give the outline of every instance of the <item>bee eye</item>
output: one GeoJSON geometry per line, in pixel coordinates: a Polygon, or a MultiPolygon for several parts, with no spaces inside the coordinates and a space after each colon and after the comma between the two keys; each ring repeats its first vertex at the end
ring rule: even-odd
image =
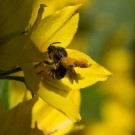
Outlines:
{"type": "Polygon", "coordinates": [[[55,48],[55,47],[51,45],[47,48],[49,53],[53,51],[55,48]]]}
{"type": "Polygon", "coordinates": [[[62,57],[66,57],[67,55],[67,51],[66,53],[65,49],[62,48],[58,51],[58,55],[62,58],[62,57]]]}
{"type": "Polygon", "coordinates": [[[59,48],[58,47],[57,52],[58,53],[54,54],[54,58],[55,60],[59,60],[64,57],[67,57],[67,51],[66,53],[65,49],[61,48],[59,48]]]}

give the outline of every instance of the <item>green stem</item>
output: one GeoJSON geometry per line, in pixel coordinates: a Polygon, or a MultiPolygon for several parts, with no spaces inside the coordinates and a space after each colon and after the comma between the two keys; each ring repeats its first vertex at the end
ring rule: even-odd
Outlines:
{"type": "Polygon", "coordinates": [[[0,76],[0,79],[9,79],[19,81],[24,83],[25,82],[24,77],[18,76],[0,76]]]}
{"type": "Polygon", "coordinates": [[[17,68],[6,71],[2,73],[0,73],[0,76],[4,76],[9,75],[13,73],[15,73],[21,71],[22,71],[21,67],[17,67],[17,68]]]}

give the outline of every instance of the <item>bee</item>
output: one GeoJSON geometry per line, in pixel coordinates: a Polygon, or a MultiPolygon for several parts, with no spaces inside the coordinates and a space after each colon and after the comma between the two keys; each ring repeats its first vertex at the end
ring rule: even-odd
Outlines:
{"type": "Polygon", "coordinates": [[[67,52],[66,51],[63,47],[55,46],[53,45],[61,42],[56,42],[52,44],[47,48],[49,57],[53,62],[51,64],[55,65],[54,68],[51,69],[49,76],[50,76],[54,79],[59,80],[65,77],[66,73],[68,76],[68,78],[71,78],[69,79],[73,81],[70,81],[72,84],[74,79],[78,84],[78,77],[74,69],[73,68],[69,68],[68,66],[68,68],[63,65],[62,60],[63,58],[67,58],[68,56],[67,52]]]}
{"type": "Polygon", "coordinates": [[[45,53],[47,55],[47,59],[39,63],[35,66],[35,72],[39,75],[41,75],[44,79],[47,76],[51,77],[52,79],[59,80],[67,76],[69,80],[73,85],[74,80],[77,84],[78,82],[78,76],[74,68],[74,67],[78,67],[85,68],[89,66],[87,61],[86,59],[78,58],[72,58],[68,57],[68,55],[66,51],[63,47],[57,46],[55,46],[55,44],[59,44],[61,42],[55,42],[51,44],[50,45],[45,53]]]}
{"type": "Polygon", "coordinates": [[[53,43],[47,48],[47,52],[49,56],[49,57],[52,61],[52,63],[48,63],[48,61],[46,61],[44,62],[52,65],[53,65],[54,68],[51,69],[49,75],[51,77],[54,79],[59,80],[63,78],[67,75],[67,78],[68,76],[70,82],[73,84],[74,80],[77,84],[78,82],[78,76],[75,70],[74,71],[74,67],[82,67],[80,68],[88,67],[88,65],[87,60],[83,59],[73,59],[69,57],[68,56],[67,52],[66,51],[63,47],[55,46],[53,45],[56,44],[61,43],[59,42],[55,42],[53,43]]]}

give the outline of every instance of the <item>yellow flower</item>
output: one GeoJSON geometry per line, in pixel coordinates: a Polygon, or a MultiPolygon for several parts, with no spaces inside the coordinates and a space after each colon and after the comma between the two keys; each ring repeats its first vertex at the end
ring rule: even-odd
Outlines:
{"type": "MultiPolygon", "coordinates": [[[[78,23],[79,15],[77,11],[80,5],[72,6],[67,7],[47,17],[42,19],[43,7],[45,6],[41,4],[40,10],[39,8],[38,16],[35,22],[31,28],[30,31],[25,34],[23,32],[24,27],[23,26],[20,32],[12,38],[10,37],[8,41],[7,35],[2,36],[2,41],[0,47],[1,51],[0,56],[1,63],[0,68],[3,69],[13,67],[11,66],[21,65],[25,76],[26,82],[27,87],[32,90],[34,94],[37,94],[49,104],[65,114],[71,119],[75,121],[80,119],[80,115],[78,110],[76,106],[74,105],[69,93],[72,90],[77,90],[93,84],[98,81],[102,81],[106,79],[110,73],[102,67],[97,64],[91,59],[86,55],[82,53],[75,50],[66,50],[69,58],[71,57],[77,65],[78,60],[75,59],[81,59],[81,63],[84,60],[88,61],[88,65],[92,65],[86,69],[75,68],[75,72],[73,68],[70,71],[75,75],[69,74],[71,82],[76,81],[77,83],[79,78],[79,84],[71,84],[68,79],[64,77],[63,79],[59,80],[52,79],[49,75],[44,76],[37,74],[35,70],[35,66],[32,62],[42,62],[45,58],[44,52],[46,51],[50,44],[60,42],[59,46],[66,47],[71,41],[78,27],[78,23]],[[36,44],[37,48],[34,46],[33,42],[36,44]]],[[[13,29],[13,33],[17,33],[15,29],[13,29]]],[[[24,10],[24,6],[22,11],[21,9],[21,14],[24,10]]],[[[8,26],[10,25],[5,25],[8,26]]],[[[12,31],[11,34],[12,36],[12,31]]]]}
{"type": "MultiPolygon", "coordinates": [[[[44,100],[52,106],[65,114],[73,121],[80,120],[80,116],[79,112],[77,108],[73,103],[71,96],[69,96],[70,91],[74,91],[91,85],[99,81],[103,81],[106,80],[111,73],[104,68],[93,61],[90,57],[85,54],[75,50],[66,49],[69,58],[73,60],[81,59],[81,61],[85,60],[89,63],[86,64],[92,66],[87,66],[87,68],[82,68],[76,67],[74,68],[80,83],[75,83],[71,84],[68,78],[65,77],[60,80],[55,79],[51,78],[48,74],[44,75],[40,74],[41,73],[36,73],[35,69],[35,65],[32,63],[26,63],[21,65],[21,66],[23,70],[28,88],[30,88],[36,95],[36,93],[44,100]]],[[[74,6],[69,6],[51,15],[44,18],[39,22],[37,17],[38,22],[35,28],[33,29],[31,37],[32,41],[35,43],[39,50],[43,52],[43,53],[46,52],[50,44],[57,43],[56,46],[60,46],[64,48],[66,48],[70,43],[73,38],[73,37],[76,32],[78,25],[79,16],[78,9],[81,5],[78,5],[74,6]]],[[[41,10],[42,6],[41,4],[41,8],[39,10],[39,15],[41,10]]],[[[44,61],[39,61],[40,63],[44,63],[44,61]]],[[[73,76],[73,79],[77,82],[77,81],[73,76]]],[[[43,71],[47,70],[44,67],[43,71]]],[[[45,59],[46,61],[46,56],[45,59]]]]}
{"type": "Polygon", "coordinates": [[[4,134],[11,135],[32,135],[30,134],[35,135],[43,135],[43,132],[37,128],[36,124],[35,127],[36,128],[31,128],[31,120],[32,108],[36,101],[37,101],[37,97],[34,97],[34,98],[26,102],[23,102],[18,105],[14,108],[10,110],[6,110],[3,106],[0,100],[0,126],[1,124],[0,129],[0,135],[6,135],[4,134]]]}
{"type": "MultiPolygon", "coordinates": [[[[0,98],[3,99],[4,98],[4,99],[4,102],[3,102],[6,106],[7,107],[11,109],[6,112],[10,113],[12,109],[16,111],[12,114],[17,113],[15,114],[22,113],[16,118],[20,120],[27,111],[29,115],[30,113],[29,119],[24,120],[24,122],[20,124],[17,125],[18,128],[24,125],[28,122],[28,125],[30,129],[31,127],[35,130],[37,128],[44,132],[44,134],[59,135],[65,134],[76,128],[76,125],[74,125],[74,122],[69,119],[69,118],[59,111],[52,107],[50,105],[40,98],[38,96],[38,100],[34,98],[32,99],[30,92],[27,90],[26,92],[26,89],[23,83],[22,83],[15,81],[11,80],[13,81],[8,81],[4,82],[3,80],[3,88],[0,89],[0,98]],[[20,104],[24,105],[21,107],[17,104],[21,102],[24,102],[20,104]],[[6,98],[5,99],[4,97],[7,96],[6,94],[10,95],[6,98]],[[29,102],[31,102],[31,106],[30,107],[29,102]],[[29,108],[30,110],[27,109],[29,108]],[[7,90],[6,88],[7,86],[7,90]]],[[[70,92],[69,95],[72,99],[73,102],[76,106],[79,112],[80,108],[80,104],[81,100],[80,91],[76,90],[70,92]]],[[[13,121],[13,115],[11,115],[11,117],[5,121],[4,120],[2,121],[4,128],[9,128],[6,126],[6,122],[8,121],[12,121],[13,125],[17,126],[15,125],[17,124],[13,121]]],[[[19,132],[17,131],[13,129],[14,133],[19,132]]],[[[83,127],[82,126],[78,128],[75,130],[77,130],[83,127]]],[[[2,115],[0,115],[0,120],[2,116],[2,115]]],[[[3,119],[6,117],[5,115],[3,119]]],[[[11,128],[15,128],[13,127],[11,126],[11,128]]]]}
{"type": "Polygon", "coordinates": [[[28,0],[30,1],[24,0],[17,0],[9,1],[11,0],[6,0],[4,1],[0,1],[1,8],[0,11],[0,55],[0,69],[5,70],[9,69],[20,64],[21,63],[32,61],[37,61],[42,60],[43,56],[43,54],[36,48],[34,44],[30,39],[28,35],[25,35],[23,34],[25,30],[28,25],[32,10],[33,0],[28,0]],[[31,52],[33,54],[27,53],[31,51],[31,52]]]}
{"type": "Polygon", "coordinates": [[[85,6],[89,6],[89,4],[93,1],[89,0],[63,0],[65,1],[57,0],[58,1],[54,0],[49,1],[51,0],[35,0],[33,6],[32,16],[30,20],[30,24],[33,24],[36,18],[37,12],[39,8],[41,3],[47,5],[48,8],[46,8],[46,12],[43,13],[43,18],[53,13],[62,8],[66,6],[80,4],[80,3],[84,5],[83,6],[82,8],[87,7],[85,6]]]}
{"type": "MultiPolygon", "coordinates": [[[[42,74],[36,72],[36,66],[41,67],[37,65],[43,64],[45,59],[46,61],[47,56],[45,55],[50,44],[59,43],[54,45],[61,47],[66,48],[70,43],[78,27],[79,13],[77,12],[80,5],[72,6],[67,7],[47,17],[42,19],[42,14],[44,5],[41,5],[40,10],[39,8],[38,16],[35,22],[30,29],[30,31],[24,32],[25,27],[22,27],[21,31],[14,36],[9,38],[9,41],[6,35],[2,36],[2,41],[0,47],[0,68],[4,69],[9,68],[13,66],[20,65],[23,70],[26,82],[26,86],[35,94],[38,94],[42,99],[49,104],[44,103],[40,98],[39,100],[33,109],[33,126],[36,120],[40,128],[45,132],[56,133],[55,131],[61,129],[60,134],[65,133],[62,129],[69,127],[70,130],[73,126],[73,122],[81,119],[79,112],[79,103],[80,105],[79,98],[75,97],[75,93],[80,93],[79,89],[89,86],[97,82],[106,80],[111,73],[101,66],[96,63],[87,55],[76,50],[64,49],[68,55],[67,59],[72,61],[75,67],[71,69],[76,71],[73,74],[77,76],[64,77],[59,80],[50,77],[52,76],[49,74],[42,75],[42,74]],[[42,110],[44,106],[48,107],[50,109],[52,114],[46,114],[49,116],[47,118],[41,119],[40,114],[43,113],[43,109],[40,113],[40,110],[37,113],[37,109],[41,107],[42,110]],[[50,121],[54,118],[54,114],[60,117],[53,122],[52,125],[48,125],[50,121]],[[9,63],[5,62],[9,57],[9,63]],[[79,68],[84,66],[83,65],[88,68],[79,68]],[[65,117],[66,114],[69,118],[65,117]],[[74,79],[76,81],[73,84],[74,79]],[[41,127],[45,124],[45,127],[41,127]],[[37,62],[39,63],[32,63],[37,62]],[[65,115],[61,114],[64,113],[65,115]]],[[[67,63],[66,59],[62,64],[66,66],[71,63],[67,63]]],[[[53,65],[50,62],[47,66],[52,68],[53,65]]],[[[14,28],[13,31],[17,32],[14,28]]],[[[24,7],[21,12],[24,11],[24,7]]],[[[44,70],[48,70],[45,67],[44,70]]],[[[28,23],[28,20],[25,22],[28,23]]]]}
{"type": "MultiPolygon", "coordinates": [[[[71,131],[74,126],[74,122],[72,121],[62,113],[49,105],[50,104],[45,103],[40,97],[37,102],[35,104],[32,111],[32,127],[35,127],[35,122],[37,122],[38,128],[44,132],[46,134],[56,135],[60,135],[65,134],[71,131]]],[[[72,99],[74,104],[75,104],[78,109],[79,112],[80,108],[80,91],[72,91],[71,90],[70,95],[72,99]]]]}
{"type": "Polygon", "coordinates": [[[20,33],[24,31],[24,30],[27,26],[29,21],[32,10],[33,1],[32,0],[26,1],[28,0],[14,0],[11,2],[10,0],[6,0],[4,1],[0,1],[1,8],[0,9],[0,18],[1,16],[0,23],[0,32],[1,30],[0,37],[1,37],[11,34],[16,33],[14,32],[19,33],[20,33]],[[24,12],[25,11],[27,12],[24,12]]]}

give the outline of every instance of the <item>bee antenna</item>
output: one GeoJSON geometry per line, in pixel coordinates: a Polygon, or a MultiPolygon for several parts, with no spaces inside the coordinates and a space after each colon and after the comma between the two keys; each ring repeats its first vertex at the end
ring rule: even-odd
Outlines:
{"type": "Polygon", "coordinates": [[[49,45],[51,46],[52,45],[62,43],[60,42],[54,42],[49,45]]]}

